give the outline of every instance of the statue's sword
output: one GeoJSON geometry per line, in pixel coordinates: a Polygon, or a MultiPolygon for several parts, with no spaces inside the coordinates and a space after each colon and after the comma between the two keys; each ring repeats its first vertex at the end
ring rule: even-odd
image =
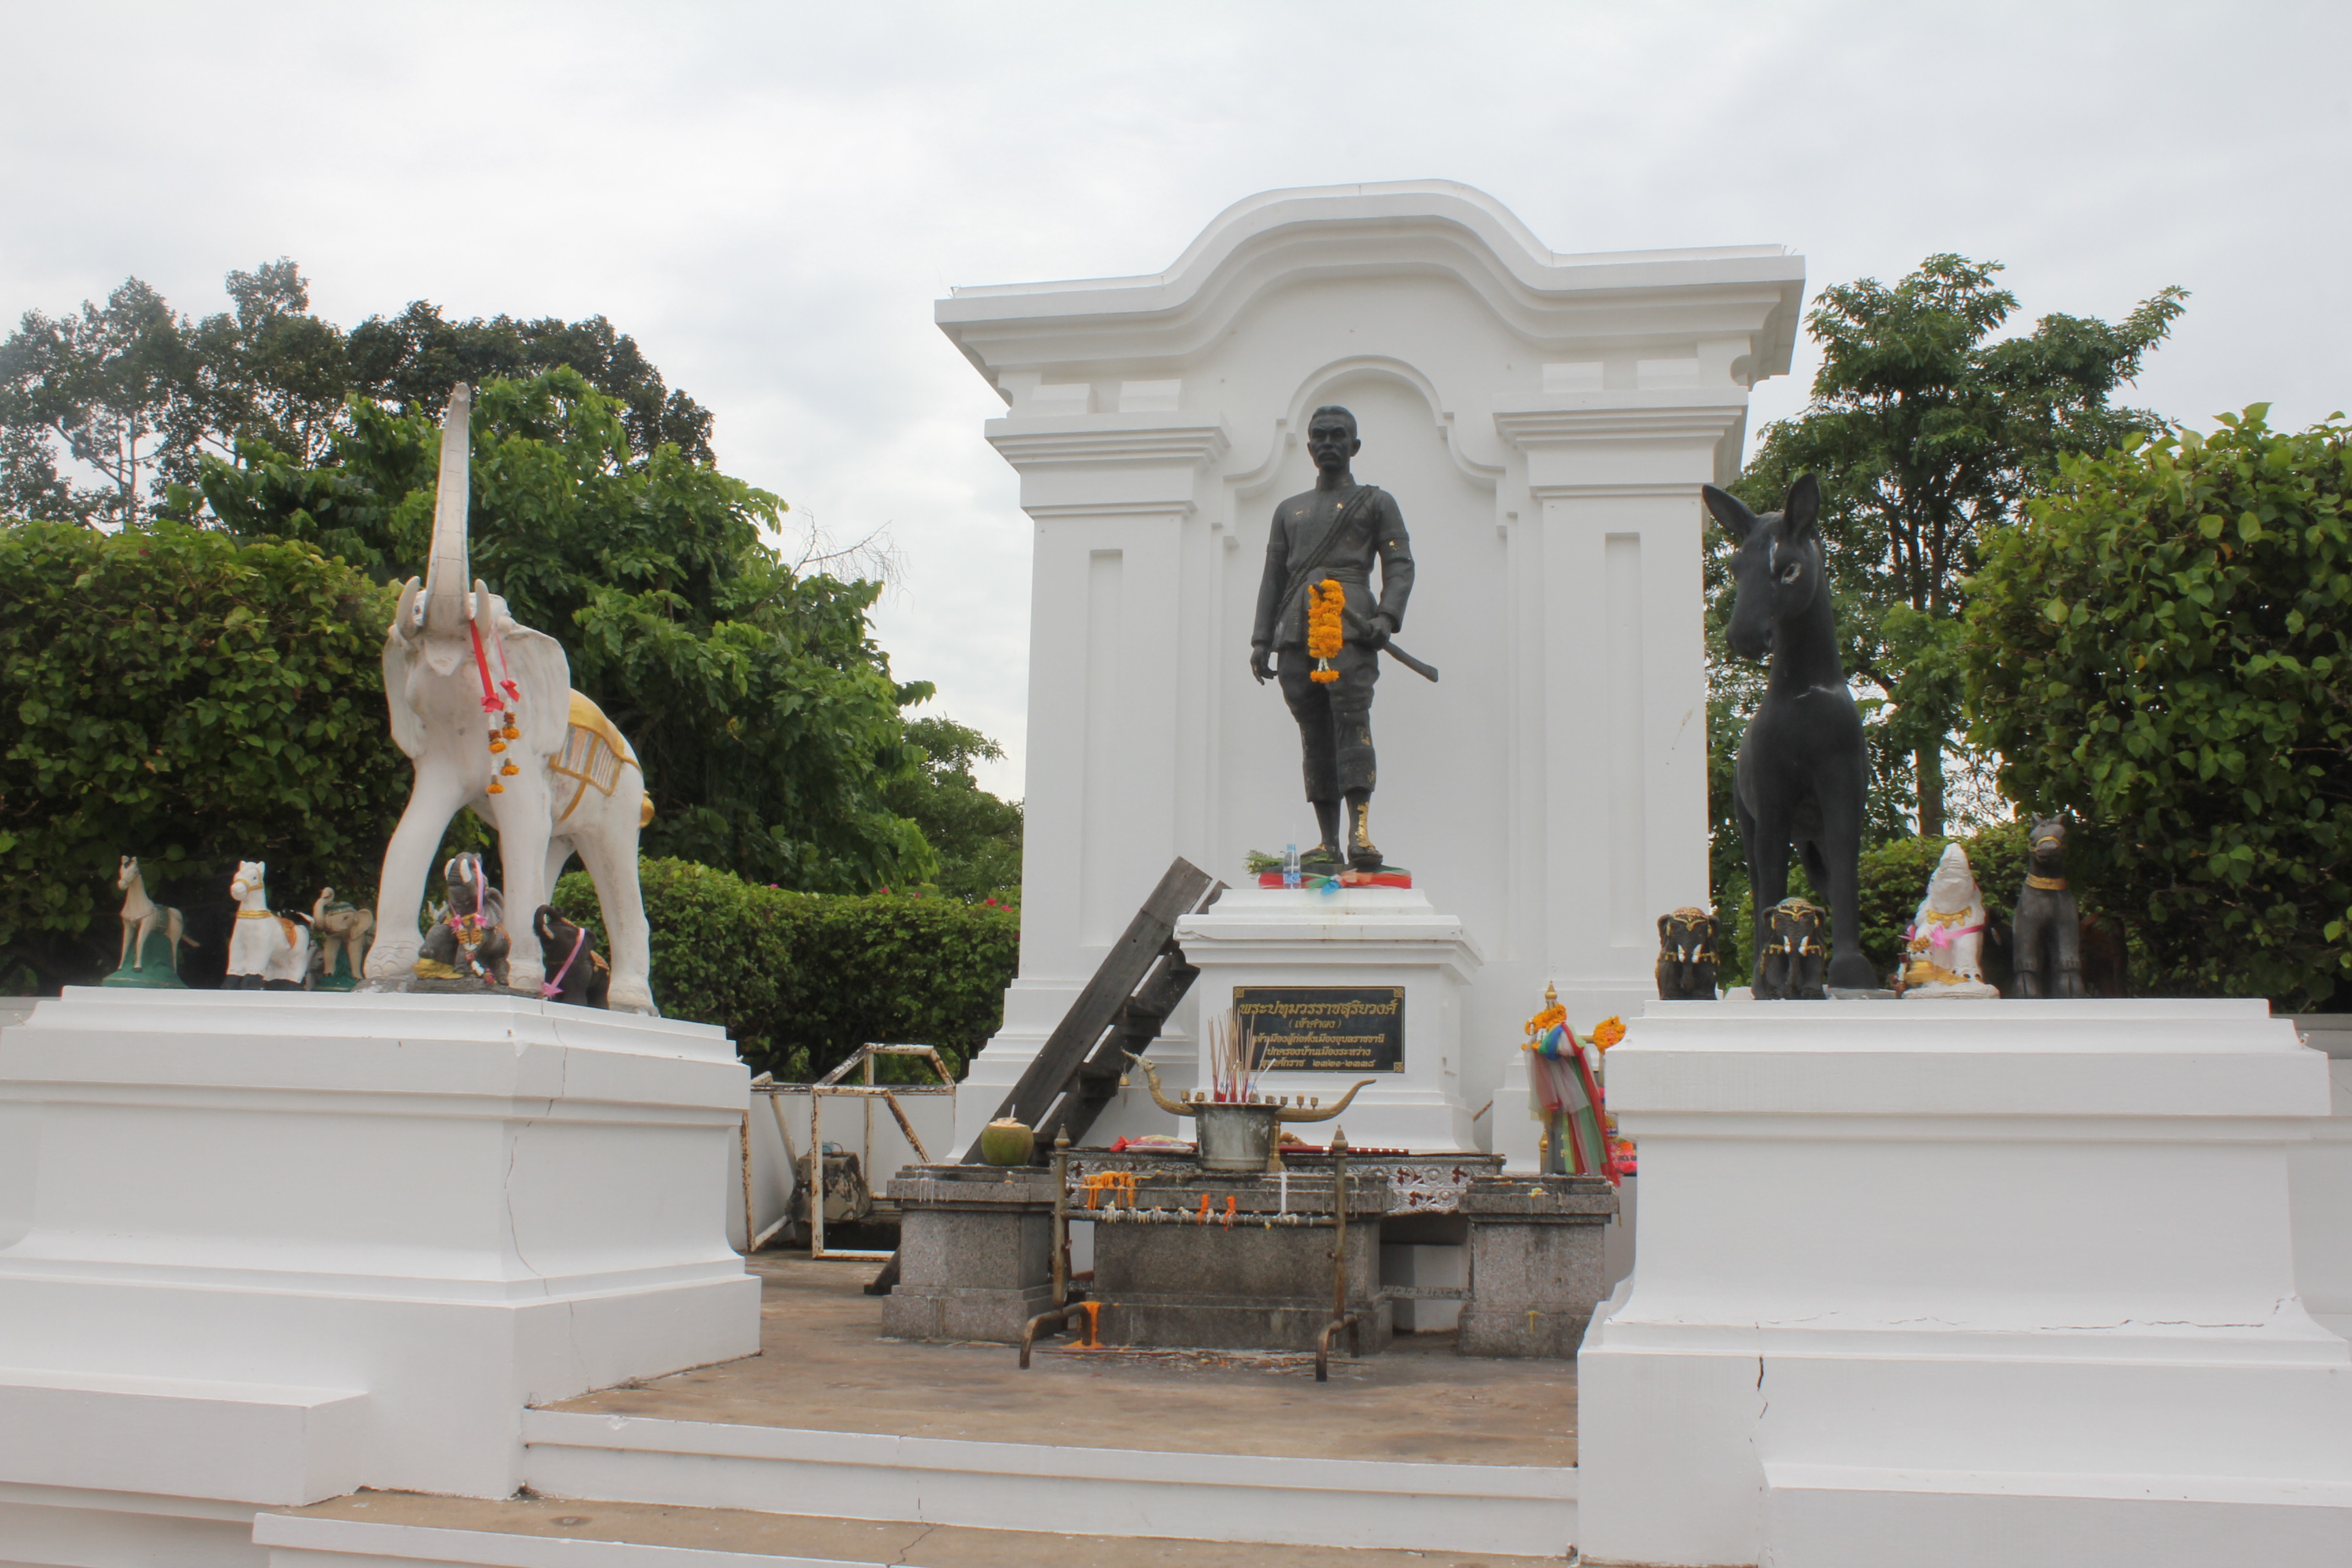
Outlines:
{"type": "Polygon", "coordinates": [[[1432,682],[1437,682],[1440,678],[1438,668],[1415,658],[1399,647],[1391,641],[1385,640],[1380,645],[1381,649],[1410,669],[1432,682]]]}

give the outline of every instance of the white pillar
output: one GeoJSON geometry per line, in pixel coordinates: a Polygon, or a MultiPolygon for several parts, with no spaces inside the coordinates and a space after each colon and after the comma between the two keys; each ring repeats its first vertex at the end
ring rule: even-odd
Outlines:
{"type": "Polygon", "coordinates": [[[1708,904],[1706,720],[1703,624],[1701,521],[1696,497],[1701,483],[1727,483],[1738,472],[1747,394],[1727,382],[1721,390],[1572,394],[1497,408],[1496,425],[1524,459],[1527,493],[1538,510],[1528,555],[1541,755],[1533,763],[1547,783],[1542,855],[1544,967],[1577,1018],[1635,1006],[1654,984],[1658,916],[1678,906],[1708,904]]]}
{"type": "Polygon", "coordinates": [[[1199,655],[1197,590],[1188,615],[1188,557],[1207,553],[1193,497],[1200,468],[1224,455],[1230,444],[1221,424],[1148,412],[1088,418],[1058,414],[991,421],[988,439],[1022,474],[1021,504],[1034,522],[1021,973],[1008,994],[1003,1030],[974,1063],[959,1100],[958,1146],[977,1134],[1176,854],[1203,858],[1196,825],[1184,825],[1184,759],[1200,753],[1201,719],[1184,712],[1186,652],[1199,655]]]}

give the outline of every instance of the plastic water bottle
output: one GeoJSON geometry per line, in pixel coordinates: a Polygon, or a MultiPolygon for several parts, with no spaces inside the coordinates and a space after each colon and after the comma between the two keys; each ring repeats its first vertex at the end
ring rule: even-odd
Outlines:
{"type": "Polygon", "coordinates": [[[1286,845],[1283,876],[1283,886],[1286,889],[1297,889],[1302,886],[1299,853],[1295,844],[1286,845]]]}

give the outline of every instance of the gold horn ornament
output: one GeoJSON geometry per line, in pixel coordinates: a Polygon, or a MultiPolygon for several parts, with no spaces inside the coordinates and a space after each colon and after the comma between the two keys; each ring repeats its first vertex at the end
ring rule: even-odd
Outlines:
{"type": "MultiPolygon", "coordinates": [[[[1334,1119],[1345,1110],[1360,1089],[1377,1083],[1380,1079],[1364,1079],[1351,1086],[1339,1101],[1328,1109],[1304,1109],[1293,1107],[1266,1107],[1276,1110],[1277,1121],[1286,1124],[1310,1122],[1334,1119]]],[[[1125,1053],[1129,1060],[1143,1070],[1152,1100],[1163,1110],[1180,1116],[1198,1116],[1202,1105],[1174,1100],[1166,1096],[1151,1064],[1132,1053],[1125,1053]]]]}

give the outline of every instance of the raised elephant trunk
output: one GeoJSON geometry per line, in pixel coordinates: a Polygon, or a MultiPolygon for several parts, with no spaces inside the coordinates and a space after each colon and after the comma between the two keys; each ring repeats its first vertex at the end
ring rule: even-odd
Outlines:
{"type": "MultiPolygon", "coordinates": [[[[1302,1123],[1334,1119],[1344,1111],[1360,1089],[1380,1080],[1365,1079],[1353,1084],[1339,1100],[1328,1109],[1310,1109],[1290,1106],[1268,1107],[1276,1110],[1276,1120],[1283,1123],[1302,1123]]],[[[1151,1064],[1132,1053],[1126,1053],[1129,1060],[1140,1067],[1145,1075],[1151,1097],[1162,1110],[1180,1116],[1198,1116],[1202,1108],[1201,1104],[1172,1100],[1166,1096],[1151,1064]]]]}
{"type": "Polygon", "coordinates": [[[470,579],[467,532],[469,492],[470,389],[462,382],[454,386],[443,421],[434,525],[425,589],[425,631],[429,638],[455,638],[464,630],[467,616],[466,597],[470,579]]]}

